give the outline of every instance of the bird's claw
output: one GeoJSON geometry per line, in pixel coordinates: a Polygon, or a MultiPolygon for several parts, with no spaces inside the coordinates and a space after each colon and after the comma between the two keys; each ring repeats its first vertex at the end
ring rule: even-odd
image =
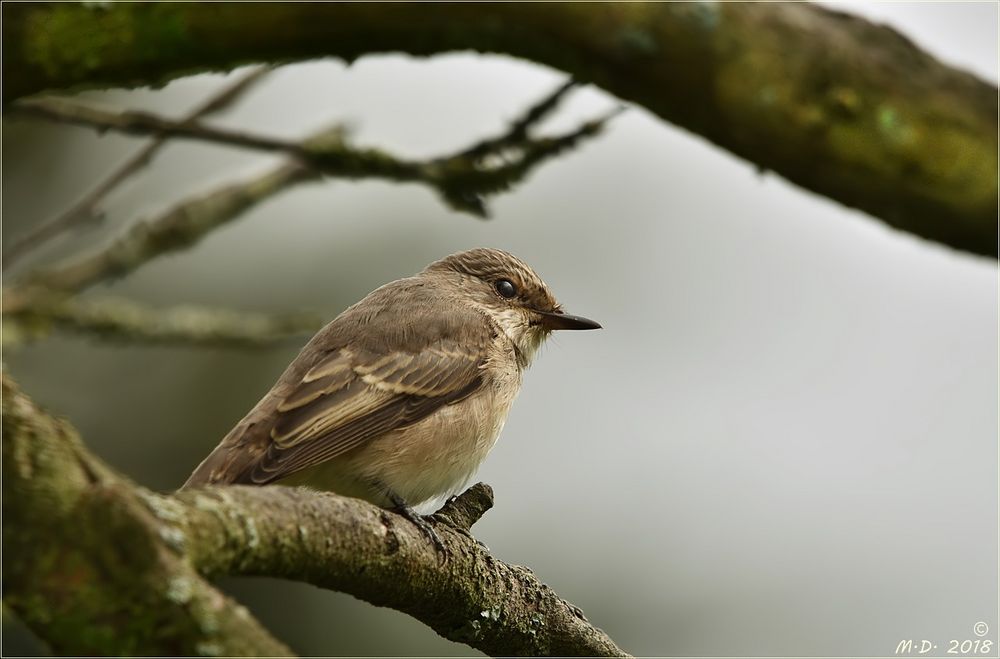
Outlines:
{"type": "Polygon", "coordinates": [[[447,550],[442,540],[427,518],[421,515],[408,506],[397,506],[396,511],[417,527],[430,541],[434,546],[436,551],[443,557],[447,556],[447,550]]]}

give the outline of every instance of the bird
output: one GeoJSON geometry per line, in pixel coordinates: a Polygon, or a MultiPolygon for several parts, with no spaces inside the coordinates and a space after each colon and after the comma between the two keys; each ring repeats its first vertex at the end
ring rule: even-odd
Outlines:
{"type": "Polygon", "coordinates": [[[527,368],[544,340],[555,330],[588,330],[602,327],[598,322],[565,313],[543,280],[524,261],[499,249],[478,248],[447,255],[414,275],[381,286],[337,316],[307,343],[270,389],[193,472],[182,488],[219,484],[300,485],[362,499],[400,513],[421,528],[439,546],[440,540],[414,507],[454,493],[468,483],[498,439],[527,368]]]}

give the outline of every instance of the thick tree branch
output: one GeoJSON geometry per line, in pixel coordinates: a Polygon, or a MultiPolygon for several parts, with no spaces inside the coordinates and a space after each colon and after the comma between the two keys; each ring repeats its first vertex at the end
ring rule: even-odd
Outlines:
{"type": "MultiPolygon", "coordinates": [[[[68,230],[102,217],[99,207],[108,194],[147,165],[167,140],[167,136],[159,135],[123,162],[91,190],[60,214],[34,227],[21,237],[16,239],[4,250],[0,265],[6,271],[26,254],[68,230]]],[[[257,67],[221,89],[207,99],[186,116],[182,121],[191,122],[226,109],[270,71],[270,67],[257,67]]]]}
{"type": "Polygon", "coordinates": [[[52,418],[21,393],[4,372],[3,377],[2,483],[4,603],[56,653],[74,655],[176,655],[285,656],[292,651],[271,636],[242,606],[221,594],[198,574],[183,555],[183,535],[157,517],[148,504],[160,498],[134,486],[88,453],[69,424],[52,418]]]}
{"type": "Polygon", "coordinates": [[[997,87],[940,63],[892,29],[835,11],[800,3],[604,3],[474,3],[460,4],[270,3],[245,11],[241,5],[121,4],[108,6],[12,4],[4,4],[4,102],[44,90],[85,86],[150,84],[198,70],[226,69],[251,61],[284,61],[329,56],[352,59],[367,53],[397,51],[426,55],[460,49],[505,53],[553,66],[638,104],[803,187],[869,213],[897,228],[974,253],[997,256],[997,87]]]}
{"type": "Polygon", "coordinates": [[[279,316],[238,312],[224,309],[186,306],[155,310],[121,298],[97,298],[81,299],[56,295],[48,302],[40,301],[4,317],[3,345],[13,345],[45,336],[53,330],[69,331],[108,342],[127,343],[199,345],[245,348],[269,345],[301,334],[314,332],[322,326],[322,319],[316,314],[302,313],[279,316]]]}
{"type": "Polygon", "coordinates": [[[433,525],[447,548],[444,560],[417,527],[398,515],[357,500],[302,489],[238,487],[186,490],[172,496],[154,494],[125,480],[90,454],[69,425],[48,417],[3,374],[3,482],[4,602],[57,652],[73,654],[257,654],[286,655],[289,650],[269,636],[243,608],[218,593],[199,575],[265,575],[301,580],[409,613],[445,637],[496,655],[558,655],[625,656],[619,647],[525,568],[498,561],[469,534],[469,528],[493,503],[487,486],[478,485],[440,511],[433,525]]]}
{"type": "MultiPolygon", "coordinates": [[[[203,573],[279,576],[345,592],[372,603],[408,613],[450,640],[462,642],[495,656],[619,656],[624,654],[605,634],[590,625],[579,609],[562,600],[527,569],[496,560],[460,524],[444,512],[434,526],[447,548],[444,563],[422,532],[401,517],[356,500],[299,489],[242,487],[182,492],[177,497],[185,506],[180,514],[191,560],[203,573]]],[[[479,506],[492,505],[492,493],[482,484],[461,497],[478,499],[479,506]]]]}

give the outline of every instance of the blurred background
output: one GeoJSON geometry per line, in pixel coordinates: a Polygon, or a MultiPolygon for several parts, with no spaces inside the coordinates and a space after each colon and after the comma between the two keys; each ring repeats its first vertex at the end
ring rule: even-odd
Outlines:
{"type": "MultiPolygon", "coordinates": [[[[997,641],[997,263],[930,244],[788,184],[637,108],[628,108],[601,136],[539,169],[524,184],[492,201],[489,222],[452,212],[425,186],[331,180],[302,185],[259,206],[187,251],[158,259],[117,283],[92,289],[160,306],[189,303],[258,311],[316,310],[330,318],[383,282],[413,273],[443,255],[478,245],[505,248],[535,266],[570,312],[600,320],[604,331],[556,336],[541,352],[498,444],[477,477],[495,488],[496,503],[474,533],[504,561],[526,565],[627,650],[638,655],[891,655],[902,639],[932,639],[943,656],[951,639],[973,638],[973,624],[985,620],[997,641]]],[[[74,423],[96,454],[147,487],[173,490],[274,381],[307,337],[256,350],[123,346],[60,335],[4,353],[6,366],[28,394],[74,423]]],[[[212,123],[296,139],[338,120],[351,124],[356,142],[415,158],[441,155],[503,130],[508,121],[565,79],[559,72],[507,58],[456,54],[425,59],[367,56],[351,65],[329,60],[284,66],[212,123]]],[[[404,615],[300,583],[235,578],[223,584],[300,654],[471,654],[404,615]]],[[[3,121],[3,232],[7,238],[67,207],[145,140],[37,122],[3,121]]],[[[74,235],[19,265],[14,274],[97,245],[182,197],[268,168],[278,159],[238,150],[173,140],[147,171],[114,193],[102,228],[74,235]]],[[[997,4],[836,3],[836,7],[890,23],[943,60],[997,82],[997,4]]],[[[200,74],[158,89],[85,94],[94,101],[179,116],[219,88],[229,76],[200,74]]],[[[619,103],[598,89],[576,89],[542,132],[568,130],[619,103]]],[[[27,631],[5,615],[3,654],[43,652],[27,631]]]]}

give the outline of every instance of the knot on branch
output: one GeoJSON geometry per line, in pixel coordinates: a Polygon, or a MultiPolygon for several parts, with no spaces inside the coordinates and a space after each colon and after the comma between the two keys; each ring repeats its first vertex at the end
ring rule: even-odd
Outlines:
{"type": "Polygon", "coordinates": [[[475,484],[459,495],[451,498],[434,514],[434,518],[441,518],[451,526],[467,531],[494,505],[494,496],[492,488],[486,484],[481,482],[475,484]]]}

